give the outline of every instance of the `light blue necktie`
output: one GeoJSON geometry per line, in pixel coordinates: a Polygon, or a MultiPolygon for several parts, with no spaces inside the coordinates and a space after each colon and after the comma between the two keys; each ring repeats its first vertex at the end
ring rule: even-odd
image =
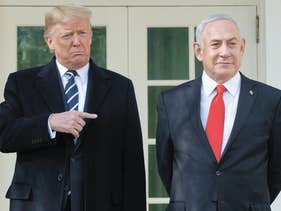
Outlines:
{"type": "MultiPolygon", "coordinates": [[[[78,73],[74,70],[68,70],[65,74],[67,77],[67,83],[65,86],[65,94],[67,105],[69,111],[74,110],[78,110],[79,100],[79,93],[77,85],[75,82],[75,76],[78,76],[78,73]]],[[[75,145],[78,143],[77,138],[73,138],[75,139],[73,140],[75,145]]]]}
{"type": "Polygon", "coordinates": [[[78,110],[79,100],[79,93],[78,88],[75,82],[75,76],[77,76],[78,75],[76,71],[74,70],[68,70],[65,74],[68,78],[68,80],[65,87],[65,95],[68,108],[68,110],[78,110]]]}
{"type": "MultiPolygon", "coordinates": [[[[83,209],[83,191],[82,170],[82,159],[80,158],[75,158],[75,152],[73,157],[70,160],[70,165],[69,169],[70,173],[70,191],[68,194],[70,195],[71,205],[71,211],[82,211],[83,209]]],[[[69,70],[65,73],[67,77],[67,82],[65,86],[65,96],[68,108],[68,110],[78,110],[79,100],[79,95],[78,88],[75,82],[75,77],[79,74],[74,70],[69,70]]],[[[74,143],[77,147],[78,145],[79,139],[75,138],[73,139],[74,143]]]]}

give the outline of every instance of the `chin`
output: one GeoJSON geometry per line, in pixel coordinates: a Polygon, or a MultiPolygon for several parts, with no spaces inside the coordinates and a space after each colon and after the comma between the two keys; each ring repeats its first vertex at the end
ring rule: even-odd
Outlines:
{"type": "Polygon", "coordinates": [[[72,59],[73,63],[81,64],[86,63],[90,60],[88,59],[87,58],[83,56],[84,57],[76,57],[72,59]]]}
{"type": "Polygon", "coordinates": [[[234,70],[233,65],[221,65],[220,67],[216,68],[216,72],[222,74],[227,74],[235,72],[235,68],[234,70]]]}

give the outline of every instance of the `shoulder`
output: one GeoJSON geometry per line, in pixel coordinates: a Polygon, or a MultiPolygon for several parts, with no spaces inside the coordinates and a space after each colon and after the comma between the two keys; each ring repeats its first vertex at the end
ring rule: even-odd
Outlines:
{"type": "Polygon", "coordinates": [[[51,59],[50,62],[44,65],[32,67],[25,69],[20,70],[10,74],[10,77],[13,78],[20,78],[18,79],[23,80],[27,79],[29,81],[36,78],[38,76],[44,76],[48,75],[51,71],[56,71],[57,69],[57,67],[55,61],[55,57],[51,59]]]}
{"type": "Polygon", "coordinates": [[[167,97],[174,97],[181,96],[183,92],[184,93],[186,94],[195,92],[199,90],[200,90],[201,86],[201,77],[195,79],[181,84],[174,87],[169,88],[162,92],[161,93],[162,96],[167,97]]]}
{"type": "Polygon", "coordinates": [[[254,95],[256,95],[256,99],[260,104],[261,105],[265,105],[260,102],[262,102],[266,104],[266,106],[272,106],[279,105],[281,102],[281,90],[279,89],[259,81],[250,79],[242,75],[241,85],[241,89],[250,92],[250,90],[252,90],[254,95]]]}
{"type": "Polygon", "coordinates": [[[112,70],[110,70],[103,68],[99,67],[99,70],[103,72],[104,75],[112,79],[116,80],[125,81],[129,81],[130,79],[123,75],[112,70]]]}
{"type": "Polygon", "coordinates": [[[242,76],[241,80],[242,84],[242,86],[246,84],[248,84],[255,89],[262,95],[268,96],[281,96],[281,90],[277,88],[262,82],[248,78],[245,76],[241,74],[242,76]]]}
{"type": "Polygon", "coordinates": [[[100,75],[98,76],[104,79],[112,81],[110,82],[117,85],[128,85],[132,84],[131,80],[127,77],[121,74],[114,71],[103,68],[98,66],[94,64],[93,63],[94,78],[96,73],[97,74],[100,75]]]}
{"type": "Polygon", "coordinates": [[[21,70],[19,70],[15,72],[9,74],[7,82],[11,82],[12,81],[18,83],[23,83],[25,84],[35,80],[37,76],[42,70],[46,65],[43,66],[33,67],[21,70]]]}
{"type": "Polygon", "coordinates": [[[35,75],[37,75],[44,66],[40,66],[36,67],[33,67],[21,70],[20,70],[17,71],[9,74],[13,77],[25,77],[35,75]]]}

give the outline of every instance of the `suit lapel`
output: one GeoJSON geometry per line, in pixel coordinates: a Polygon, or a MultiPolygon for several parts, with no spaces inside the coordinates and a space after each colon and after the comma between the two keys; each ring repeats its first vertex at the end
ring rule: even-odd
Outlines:
{"type": "Polygon", "coordinates": [[[256,98],[256,94],[255,83],[254,81],[250,80],[241,74],[241,87],[239,99],[238,104],[237,111],[234,123],[229,139],[222,155],[221,161],[222,161],[229,148],[230,148],[236,137],[243,126],[246,120],[256,98]]]}
{"type": "MultiPolygon", "coordinates": [[[[87,89],[85,105],[84,110],[85,112],[99,114],[99,110],[102,104],[105,99],[107,94],[111,87],[111,82],[110,78],[102,69],[98,67],[90,60],[90,66],[88,78],[88,82],[87,89]]],[[[80,135],[79,139],[84,139],[84,138],[86,134],[85,132],[93,120],[91,119],[85,119],[86,123],[86,125],[83,129],[80,135]]],[[[79,145],[84,141],[78,141],[79,144],[76,148],[76,150],[79,145]]]]}
{"type": "Polygon", "coordinates": [[[65,111],[65,107],[63,98],[61,90],[60,79],[58,75],[58,72],[57,67],[55,63],[55,59],[53,59],[48,65],[44,66],[40,72],[38,74],[38,80],[36,81],[36,85],[39,91],[43,97],[45,102],[48,106],[51,112],[58,113],[56,112],[61,112],[65,111]]]}
{"type": "Polygon", "coordinates": [[[98,113],[100,107],[107,94],[110,89],[111,85],[111,81],[109,76],[104,73],[103,70],[98,67],[91,61],[90,63],[90,67],[88,79],[88,84],[86,98],[85,107],[84,111],[91,113],[98,113]]]}
{"type": "Polygon", "coordinates": [[[216,162],[216,160],[208,141],[205,131],[202,125],[200,113],[200,106],[202,78],[200,77],[196,79],[189,85],[192,86],[188,88],[191,90],[187,93],[185,98],[187,101],[188,107],[186,108],[193,108],[191,109],[190,118],[191,124],[194,128],[195,134],[198,140],[207,153],[205,153],[207,157],[207,160],[212,162],[216,162]]]}

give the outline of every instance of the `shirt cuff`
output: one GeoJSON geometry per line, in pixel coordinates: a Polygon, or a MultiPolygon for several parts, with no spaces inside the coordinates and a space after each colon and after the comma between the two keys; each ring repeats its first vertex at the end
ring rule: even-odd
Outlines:
{"type": "Polygon", "coordinates": [[[50,124],[50,118],[52,114],[51,114],[48,119],[48,129],[49,135],[51,139],[55,139],[56,137],[56,131],[52,131],[50,124]]]}

